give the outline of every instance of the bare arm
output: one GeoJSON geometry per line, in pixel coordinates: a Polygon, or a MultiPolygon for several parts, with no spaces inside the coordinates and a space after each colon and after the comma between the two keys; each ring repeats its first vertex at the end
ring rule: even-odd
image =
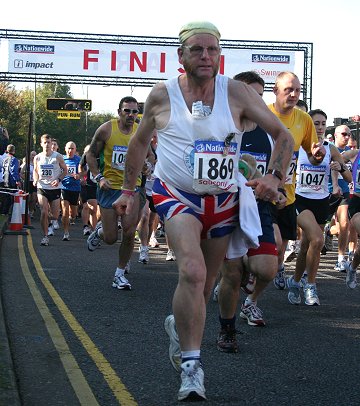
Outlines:
{"type": "Polygon", "coordinates": [[[155,126],[155,117],[157,108],[159,101],[157,95],[156,87],[154,87],[147,99],[145,105],[144,115],[143,116],[139,126],[135,134],[130,140],[125,164],[124,189],[134,190],[135,188],[137,176],[141,171],[146,157],[151,149],[150,144],[155,126]]]}
{"type": "Polygon", "coordinates": [[[59,165],[62,170],[62,172],[59,176],[59,178],[53,180],[51,183],[52,186],[57,187],[67,174],[68,172],[68,170],[63,157],[59,152],[56,159],[59,164],[59,165]]]}
{"type": "Polygon", "coordinates": [[[37,154],[34,158],[34,162],[33,175],[33,184],[35,187],[37,183],[39,178],[38,169],[38,156],[37,154]]]}
{"type": "MultiPolygon", "coordinates": [[[[336,171],[341,174],[344,180],[350,183],[352,182],[352,174],[351,172],[345,164],[345,161],[342,155],[334,145],[330,145],[331,157],[333,162],[330,165],[330,167],[333,172],[336,171]]],[[[338,176],[335,177],[338,178],[338,176]]]]}
{"type": "Polygon", "coordinates": [[[21,165],[20,171],[20,175],[21,179],[25,181],[26,169],[27,165],[26,164],[22,164],[24,165],[21,165]]]}
{"type": "Polygon", "coordinates": [[[335,146],[333,146],[341,156],[345,163],[346,162],[350,161],[353,163],[355,159],[359,152],[359,149],[349,150],[345,151],[340,154],[340,153],[335,146]]]}
{"type": "Polygon", "coordinates": [[[294,141],[291,134],[274,114],[269,109],[258,94],[250,88],[245,88],[242,94],[242,99],[239,106],[241,114],[240,117],[240,123],[249,120],[256,123],[274,138],[275,142],[274,147],[269,164],[269,169],[278,171],[283,177],[282,181],[276,176],[269,174],[259,179],[254,179],[246,184],[255,188],[255,192],[258,197],[267,200],[278,200],[278,194],[277,190],[278,186],[283,184],[285,180],[285,174],[290,163],[294,148],[294,141]]]}
{"type": "Polygon", "coordinates": [[[58,160],[60,168],[62,169],[62,173],[59,177],[62,181],[67,174],[68,174],[68,170],[62,155],[60,153],[58,156],[58,160]]]}
{"type": "Polygon", "coordinates": [[[106,122],[99,127],[96,131],[92,139],[88,150],[86,153],[86,161],[89,168],[91,172],[94,177],[99,174],[99,170],[97,160],[97,158],[102,150],[104,149],[105,142],[109,139],[111,132],[111,122],[106,122]]]}
{"type": "Polygon", "coordinates": [[[78,175],[80,180],[83,185],[85,181],[85,179],[84,178],[87,173],[87,167],[86,165],[82,165],[81,161],[78,166],[78,175]]]}
{"type": "Polygon", "coordinates": [[[154,170],[155,160],[155,155],[152,150],[151,146],[149,144],[148,151],[142,170],[142,174],[146,176],[149,176],[152,172],[154,170]]]}
{"type": "MultiPolygon", "coordinates": [[[[106,141],[110,138],[111,134],[111,122],[109,121],[100,126],[96,131],[92,139],[88,150],[86,153],[86,158],[87,164],[94,178],[100,174],[97,159],[100,153],[104,148],[106,141]]],[[[111,188],[111,182],[102,176],[98,182],[99,187],[106,190],[111,188]]]]}

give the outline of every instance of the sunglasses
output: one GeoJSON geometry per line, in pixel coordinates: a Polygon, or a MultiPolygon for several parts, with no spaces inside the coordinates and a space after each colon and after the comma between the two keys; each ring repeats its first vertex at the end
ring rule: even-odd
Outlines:
{"type": "Polygon", "coordinates": [[[137,109],[132,109],[122,108],[122,111],[127,114],[138,114],[139,112],[139,110],[137,109]]]}
{"type": "Polygon", "coordinates": [[[341,132],[340,134],[345,137],[347,136],[349,137],[352,135],[346,132],[341,132]]]}

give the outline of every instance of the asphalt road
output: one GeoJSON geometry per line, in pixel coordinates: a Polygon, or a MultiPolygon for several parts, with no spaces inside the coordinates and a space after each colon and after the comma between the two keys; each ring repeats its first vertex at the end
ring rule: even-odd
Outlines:
{"type": "MultiPolygon", "coordinates": [[[[171,312],[171,301],[177,278],[176,263],[165,262],[166,251],[163,239],[160,247],[150,250],[151,262],[147,265],[138,264],[138,252],[133,253],[131,270],[128,278],[134,288],[130,291],[120,291],[112,288],[111,284],[117,260],[118,243],[113,246],[102,245],[96,252],[88,252],[80,221],[71,228],[71,241],[61,242],[62,234],[60,230],[51,238],[49,247],[41,247],[39,222],[35,219],[27,236],[6,235],[2,243],[0,280],[3,307],[17,385],[22,406],[84,405],[165,406],[176,405],[180,378],[172,368],[168,358],[168,339],[163,327],[164,318],[171,312]]],[[[216,348],[215,342],[219,327],[217,303],[210,301],[202,352],[205,374],[205,384],[209,406],[272,405],[359,405],[360,341],[360,289],[350,290],[345,287],[345,275],[334,271],[335,256],[327,254],[322,260],[318,281],[318,288],[321,306],[315,307],[289,305],[286,291],[278,291],[271,284],[258,304],[263,311],[267,325],[263,328],[248,326],[245,321],[238,319],[240,352],[236,355],[220,353],[216,348]]],[[[293,261],[286,267],[290,275],[294,265],[293,261]]]]}

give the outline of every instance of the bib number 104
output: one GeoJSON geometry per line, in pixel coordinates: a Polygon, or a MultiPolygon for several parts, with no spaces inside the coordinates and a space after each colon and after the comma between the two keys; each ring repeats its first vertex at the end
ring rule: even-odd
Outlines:
{"type": "Polygon", "coordinates": [[[233,178],[234,168],[234,163],[233,158],[229,157],[225,157],[220,159],[216,158],[202,157],[197,158],[197,166],[196,171],[198,179],[206,179],[215,180],[217,179],[222,180],[229,179],[233,178]]]}

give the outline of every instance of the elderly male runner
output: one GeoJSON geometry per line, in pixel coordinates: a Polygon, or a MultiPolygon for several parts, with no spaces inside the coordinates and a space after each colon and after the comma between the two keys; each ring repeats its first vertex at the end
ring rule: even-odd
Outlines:
{"type": "Polygon", "coordinates": [[[181,372],[181,384],[177,400],[205,400],[204,374],[200,357],[200,351],[206,315],[206,305],[228,245],[230,235],[238,221],[238,193],[236,178],[239,147],[243,132],[253,127],[253,122],[258,122],[276,141],[273,156],[269,165],[269,172],[265,177],[249,182],[259,197],[269,200],[278,200],[277,188],[289,163],[294,143],[287,130],[269,110],[256,92],[245,84],[218,74],[221,50],[219,45],[220,33],[214,25],[208,22],[192,22],[181,28],[178,60],[183,66],[186,73],[154,86],[145,104],[145,111],[137,132],[130,141],[126,162],[123,192],[113,205],[119,215],[132,210],[137,175],[141,168],[155,127],[158,132],[157,164],[155,168],[156,179],[153,188],[153,198],[158,212],[165,222],[166,232],[177,259],[179,277],[173,300],[174,317],[166,318],[172,326],[170,357],[174,367],[181,372]],[[176,351],[179,344],[181,349],[181,361],[177,364],[176,351]],[[175,321],[179,339],[178,343],[175,327],[175,321]]]}

